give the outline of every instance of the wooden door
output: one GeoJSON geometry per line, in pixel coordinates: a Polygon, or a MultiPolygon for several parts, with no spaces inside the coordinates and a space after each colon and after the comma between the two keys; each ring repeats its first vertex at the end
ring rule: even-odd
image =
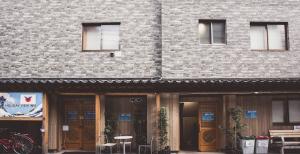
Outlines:
{"type": "Polygon", "coordinates": [[[198,147],[199,151],[206,152],[213,151],[217,151],[217,142],[218,138],[217,133],[217,124],[218,112],[217,107],[218,107],[216,102],[209,102],[205,103],[201,102],[199,105],[199,124],[198,143],[199,144],[198,147]]]}
{"type": "Polygon", "coordinates": [[[69,131],[65,132],[63,132],[63,145],[64,149],[73,150],[95,150],[95,107],[94,109],[95,104],[93,99],[89,97],[68,97],[63,100],[64,106],[64,121],[63,125],[67,125],[69,127],[69,131]]]}

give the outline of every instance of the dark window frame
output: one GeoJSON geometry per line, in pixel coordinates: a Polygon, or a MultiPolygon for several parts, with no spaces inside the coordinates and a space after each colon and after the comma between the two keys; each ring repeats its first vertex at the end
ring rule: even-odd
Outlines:
{"type": "Polygon", "coordinates": [[[198,35],[200,38],[199,33],[199,24],[202,23],[206,23],[210,24],[210,43],[201,43],[200,39],[199,37],[199,42],[201,45],[205,44],[209,45],[207,44],[212,45],[227,45],[227,27],[226,20],[224,19],[199,19],[198,22],[198,35]],[[213,35],[213,23],[223,23],[224,25],[224,43],[214,43],[213,40],[214,42],[213,35]]]}
{"type": "MultiPolygon", "coordinates": [[[[120,51],[121,46],[120,43],[120,39],[119,41],[119,45],[118,49],[104,49],[106,50],[101,49],[102,47],[102,43],[99,45],[101,45],[100,50],[88,50],[84,49],[84,28],[87,27],[92,27],[97,26],[101,27],[103,25],[117,25],[121,26],[121,23],[119,22],[102,22],[100,23],[84,23],[80,24],[82,25],[82,34],[81,41],[82,46],[81,48],[83,49],[80,49],[84,52],[107,52],[120,51]]],[[[102,36],[101,38],[101,43],[102,41],[102,36]]],[[[120,32],[119,30],[119,34],[120,36],[120,32]]]]}
{"type": "MultiPolygon", "coordinates": [[[[300,100],[300,98],[281,98],[279,99],[272,99],[271,105],[273,105],[272,101],[282,101],[283,103],[283,111],[284,115],[283,115],[284,117],[283,118],[284,122],[273,122],[272,112],[273,112],[271,109],[271,121],[273,126],[289,126],[300,125],[300,122],[290,122],[289,119],[289,101],[294,100],[300,100]]],[[[271,108],[272,110],[272,107],[271,108]]]]}
{"type": "Polygon", "coordinates": [[[289,49],[289,43],[288,26],[288,22],[250,22],[250,30],[252,26],[264,26],[265,30],[266,28],[267,38],[267,49],[252,49],[250,50],[261,51],[288,51],[289,49]],[[285,34],[285,49],[269,49],[269,36],[268,25],[282,25],[284,26],[285,34]]]}

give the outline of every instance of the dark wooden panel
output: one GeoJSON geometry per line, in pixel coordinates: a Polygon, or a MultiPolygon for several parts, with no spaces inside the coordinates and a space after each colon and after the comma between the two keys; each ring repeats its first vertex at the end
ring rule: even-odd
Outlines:
{"type": "Polygon", "coordinates": [[[245,135],[256,135],[254,136],[263,135],[268,135],[268,131],[271,129],[292,129],[292,127],[290,126],[276,126],[272,124],[272,100],[275,99],[281,98],[287,96],[276,95],[278,96],[266,95],[242,95],[237,97],[237,105],[241,106],[244,111],[243,116],[243,122],[248,125],[248,128],[244,130],[242,134],[245,135]],[[257,114],[257,118],[253,119],[249,119],[245,118],[245,112],[248,110],[256,110],[257,114]]]}

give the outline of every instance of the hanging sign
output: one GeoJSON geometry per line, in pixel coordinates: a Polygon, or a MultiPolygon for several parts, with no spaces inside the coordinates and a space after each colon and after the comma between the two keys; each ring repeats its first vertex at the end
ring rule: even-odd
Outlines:
{"type": "Polygon", "coordinates": [[[9,93],[0,93],[0,117],[42,117],[42,99],[43,95],[44,94],[35,92],[31,93],[25,92],[27,93],[17,92],[11,92],[9,93]]]}
{"type": "Polygon", "coordinates": [[[246,118],[249,119],[255,119],[257,116],[257,114],[256,110],[251,110],[253,111],[246,111],[246,118]]]}
{"type": "Polygon", "coordinates": [[[215,118],[215,114],[211,112],[204,112],[202,115],[202,121],[214,121],[215,118]]]}

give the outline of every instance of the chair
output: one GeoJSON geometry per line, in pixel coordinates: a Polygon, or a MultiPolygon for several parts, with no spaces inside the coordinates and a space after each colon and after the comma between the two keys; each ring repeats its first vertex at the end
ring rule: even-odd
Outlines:
{"type": "Polygon", "coordinates": [[[145,152],[148,147],[150,150],[150,154],[152,154],[153,148],[152,150],[153,146],[152,147],[154,138],[152,136],[150,143],[150,144],[143,145],[139,145],[138,154],[140,154],[140,153],[143,147],[145,150],[145,152]]]}
{"type": "Polygon", "coordinates": [[[112,154],[112,148],[118,144],[114,143],[109,143],[107,137],[105,137],[105,139],[106,143],[102,144],[99,145],[99,151],[97,147],[97,154],[101,153],[99,154],[101,154],[102,148],[103,146],[104,148],[109,147],[110,149],[110,154],[112,154]]]}

